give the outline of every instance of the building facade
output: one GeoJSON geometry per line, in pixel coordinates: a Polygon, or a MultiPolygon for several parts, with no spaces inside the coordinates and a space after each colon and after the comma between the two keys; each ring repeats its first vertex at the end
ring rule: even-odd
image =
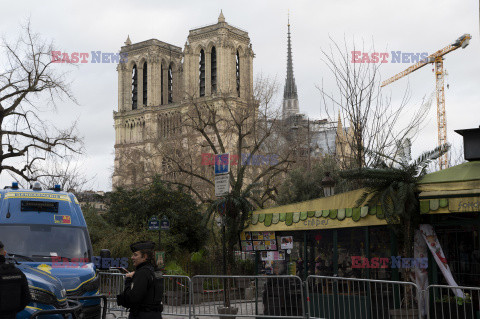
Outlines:
{"type": "Polygon", "coordinates": [[[126,186],[145,181],[157,174],[162,174],[169,165],[158,150],[165,143],[185,143],[185,128],[182,124],[190,106],[194,103],[220,104],[227,97],[230,104],[246,105],[252,98],[253,90],[253,61],[254,55],[248,32],[228,24],[221,12],[217,23],[188,31],[189,35],[183,48],[154,39],[136,43],[132,43],[129,37],[119,52],[127,58],[127,63],[118,63],[118,110],[114,111],[115,141],[115,158],[113,178],[113,187],[126,186]]]}

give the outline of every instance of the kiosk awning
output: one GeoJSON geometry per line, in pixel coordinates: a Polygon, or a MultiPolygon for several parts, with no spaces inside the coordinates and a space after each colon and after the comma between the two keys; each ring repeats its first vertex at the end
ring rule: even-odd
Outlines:
{"type": "Polygon", "coordinates": [[[381,225],[387,225],[381,206],[373,207],[364,206],[362,207],[356,207],[356,203],[365,190],[361,189],[328,197],[261,210],[253,212],[250,225],[244,231],[278,231],[307,230],[337,228],[355,227],[381,225]]]}
{"type": "Polygon", "coordinates": [[[419,182],[419,189],[421,192],[419,196],[420,202],[420,213],[425,214],[458,213],[465,212],[480,212],[480,161],[474,161],[465,163],[440,171],[428,174],[419,182]]]}

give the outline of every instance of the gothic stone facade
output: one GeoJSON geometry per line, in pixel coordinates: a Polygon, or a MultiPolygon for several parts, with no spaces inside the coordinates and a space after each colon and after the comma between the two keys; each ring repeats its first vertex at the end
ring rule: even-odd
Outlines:
{"type": "MultiPolygon", "coordinates": [[[[127,56],[127,62],[118,64],[118,111],[114,112],[115,140],[115,158],[113,178],[113,187],[126,186],[147,181],[154,173],[162,175],[164,168],[161,156],[154,154],[153,143],[182,142],[184,130],[182,126],[183,118],[192,103],[200,101],[213,103],[221,97],[229,96],[234,103],[245,104],[253,95],[253,52],[248,33],[227,23],[221,12],[217,24],[190,30],[183,51],[180,47],[154,39],[132,44],[129,38],[121,48],[121,53],[127,56]]],[[[201,150],[197,152],[200,164],[201,150]]]]}

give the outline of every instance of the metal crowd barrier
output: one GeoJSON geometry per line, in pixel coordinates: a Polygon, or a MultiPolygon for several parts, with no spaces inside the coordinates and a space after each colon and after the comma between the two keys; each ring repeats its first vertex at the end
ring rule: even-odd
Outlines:
{"type": "Polygon", "coordinates": [[[426,297],[429,302],[428,313],[428,318],[431,319],[461,319],[475,319],[480,318],[480,287],[467,287],[461,286],[457,287],[442,285],[430,285],[426,291],[426,297]],[[465,298],[460,298],[455,295],[454,290],[459,290],[464,294],[465,298]]]}
{"type": "Polygon", "coordinates": [[[163,306],[163,310],[162,315],[178,317],[186,317],[191,318],[192,312],[192,304],[191,285],[192,281],[189,277],[185,276],[180,276],[164,275],[164,283],[163,306]]]}
{"type": "Polygon", "coordinates": [[[306,280],[308,312],[310,318],[341,319],[347,319],[356,318],[360,319],[401,318],[422,318],[418,308],[417,298],[422,295],[415,283],[407,282],[361,279],[323,276],[309,276],[306,280]]]}
{"type": "Polygon", "coordinates": [[[300,278],[296,276],[194,276],[192,279],[192,287],[193,317],[219,317],[225,319],[234,317],[269,318],[305,318],[304,299],[302,282],[300,278]],[[228,303],[230,307],[225,307],[228,303]]]}
{"type": "Polygon", "coordinates": [[[72,300],[76,301],[85,300],[91,300],[100,299],[101,301],[101,305],[100,303],[101,309],[101,319],[106,319],[107,309],[107,299],[105,295],[103,295],[99,294],[101,295],[83,296],[70,296],[69,298],[70,302],[72,300]],[[102,304],[103,301],[103,306],[102,304]]]}
{"type": "MultiPolygon", "coordinates": [[[[191,278],[184,276],[172,276],[164,275],[163,318],[184,318],[219,317],[225,319],[236,317],[263,318],[278,318],[347,319],[356,318],[363,319],[400,318],[411,319],[415,318],[446,319],[460,318],[465,319],[480,319],[480,288],[472,287],[456,287],[437,285],[430,285],[426,291],[420,291],[415,283],[408,282],[362,279],[322,276],[309,276],[304,284],[298,276],[195,276],[191,278]],[[456,298],[452,289],[459,289],[464,293],[466,298],[456,298]],[[421,300],[425,301],[422,307],[421,300]],[[225,309],[228,303],[230,308],[225,309]]],[[[116,295],[123,291],[124,275],[115,273],[100,273],[100,292],[107,297],[107,313],[117,318],[128,318],[125,308],[116,305],[116,295]]]]}
{"type": "Polygon", "coordinates": [[[128,314],[125,308],[117,305],[116,296],[122,292],[124,288],[125,275],[120,273],[114,272],[100,272],[98,273],[100,284],[99,293],[106,296],[107,313],[112,315],[116,318],[127,318],[128,314]],[[113,313],[114,311],[120,313],[113,313]]]}
{"type": "Polygon", "coordinates": [[[125,273],[120,270],[121,269],[115,268],[112,268],[108,269],[102,269],[98,270],[98,272],[105,273],[112,273],[123,274],[125,273]]]}

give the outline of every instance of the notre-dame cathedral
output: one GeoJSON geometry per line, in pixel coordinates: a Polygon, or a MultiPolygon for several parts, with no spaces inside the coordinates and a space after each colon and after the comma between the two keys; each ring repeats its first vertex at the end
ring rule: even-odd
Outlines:
{"type": "MultiPolygon", "coordinates": [[[[190,30],[185,44],[183,48],[154,39],[136,43],[132,43],[129,36],[120,52],[128,62],[118,64],[118,111],[114,113],[115,139],[115,160],[113,178],[113,187],[135,184],[148,177],[144,166],[148,164],[136,154],[149,149],[148,140],[153,137],[160,140],[171,141],[176,139],[181,133],[182,116],[192,101],[210,101],[214,103],[220,94],[223,96],[227,95],[236,103],[245,103],[253,95],[253,59],[254,55],[248,33],[227,23],[221,12],[216,24],[190,30]]],[[[161,166],[161,162],[152,165],[161,166]]]]}
{"type": "MultiPolygon", "coordinates": [[[[127,61],[118,64],[118,111],[114,112],[115,130],[115,158],[113,178],[113,187],[128,186],[147,181],[157,174],[168,178],[168,172],[172,171],[165,152],[158,154],[156,146],[162,148],[168,144],[184,145],[185,141],[198,138],[185,135],[185,120],[192,105],[203,104],[215,105],[220,109],[224,108],[226,98],[232,109],[255,104],[253,84],[253,62],[254,54],[248,33],[227,23],[221,11],[216,24],[190,30],[184,48],[153,39],[133,44],[129,36],[119,52],[127,61]]],[[[290,26],[288,22],[287,45],[287,66],[281,114],[281,123],[287,142],[292,137],[297,137],[295,162],[307,162],[310,167],[310,159],[320,160],[326,155],[339,155],[342,160],[350,158],[352,152],[347,142],[352,136],[351,130],[343,128],[341,121],[311,120],[300,112],[297,90],[294,77],[290,26]]],[[[205,146],[198,142],[193,153],[199,156],[192,161],[199,160],[205,146]]],[[[210,174],[210,168],[204,167],[200,174],[205,176],[210,174]]]]}

